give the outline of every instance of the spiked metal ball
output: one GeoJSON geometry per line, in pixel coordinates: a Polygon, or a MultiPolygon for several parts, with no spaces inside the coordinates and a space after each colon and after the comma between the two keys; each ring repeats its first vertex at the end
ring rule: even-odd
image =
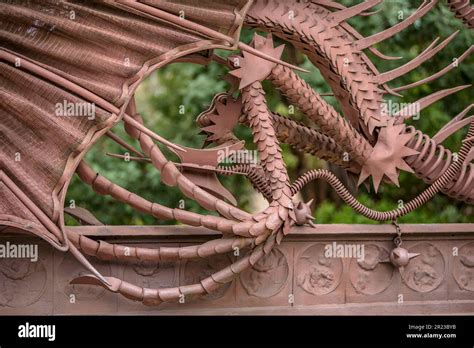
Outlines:
{"type": "Polygon", "coordinates": [[[398,248],[393,249],[390,254],[390,260],[391,262],[394,266],[399,268],[404,267],[409,263],[410,259],[415,257],[419,255],[414,253],[409,253],[407,249],[400,247],[396,247],[398,248]]]}
{"type": "Polygon", "coordinates": [[[308,201],[310,202],[304,203],[302,202],[298,202],[298,203],[294,209],[295,223],[295,224],[300,226],[302,225],[309,224],[313,227],[314,227],[314,223],[313,222],[314,218],[311,213],[311,205],[313,201],[313,200],[308,201]]]}

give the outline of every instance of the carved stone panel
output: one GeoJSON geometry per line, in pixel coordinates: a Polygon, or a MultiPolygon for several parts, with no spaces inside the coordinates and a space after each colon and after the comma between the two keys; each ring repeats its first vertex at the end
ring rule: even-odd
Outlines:
{"type": "MultiPolygon", "coordinates": [[[[230,255],[221,254],[203,259],[191,260],[182,261],[180,284],[190,284],[199,283],[201,280],[210,276],[214,273],[228,266],[235,261],[230,255]]],[[[195,298],[191,298],[185,299],[187,307],[197,307],[202,308],[215,307],[223,305],[231,306],[235,306],[235,280],[225,284],[214,292],[197,299],[195,298]]]]}
{"type": "Polygon", "coordinates": [[[449,253],[450,259],[449,276],[450,280],[449,285],[449,298],[462,299],[474,299],[474,263],[472,262],[474,258],[474,242],[469,242],[467,243],[459,241],[453,241],[451,245],[449,253]]]}
{"type": "Polygon", "coordinates": [[[306,246],[301,245],[296,261],[296,269],[294,283],[295,301],[295,305],[315,304],[324,302],[329,303],[338,303],[343,301],[344,297],[344,286],[340,284],[343,282],[344,260],[336,257],[330,258],[325,256],[325,247],[328,243],[317,243],[306,246]]]}
{"type": "Polygon", "coordinates": [[[455,258],[453,270],[453,274],[456,281],[460,288],[467,291],[474,292],[474,242],[466,244],[459,249],[459,257],[455,258]]]}
{"type": "Polygon", "coordinates": [[[14,246],[25,245],[32,247],[37,248],[37,260],[29,258],[0,258],[0,315],[20,314],[31,314],[35,315],[44,314],[52,314],[53,288],[52,256],[50,250],[50,246],[34,238],[23,237],[1,238],[1,243],[6,245],[7,242],[14,246]]]}
{"type": "Polygon", "coordinates": [[[409,264],[400,272],[402,277],[403,283],[402,292],[404,295],[405,300],[421,300],[429,298],[433,300],[443,299],[447,299],[448,295],[448,286],[445,280],[447,271],[447,259],[449,247],[448,242],[440,242],[436,243],[430,242],[420,242],[422,243],[407,242],[405,246],[410,253],[417,253],[420,255],[411,259],[409,264]]]}
{"type": "MultiPolygon", "coordinates": [[[[392,236],[355,236],[349,239],[333,236],[315,234],[310,236],[294,237],[292,241],[284,241],[246,272],[216,292],[197,300],[185,299],[185,303],[165,303],[158,306],[146,306],[113,293],[109,293],[100,287],[68,284],[74,278],[87,272],[70,253],[59,252],[47,245],[39,244],[40,259],[35,263],[20,259],[0,259],[0,315],[25,314],[193,314],[377,314],[386,312],[393,314],[406,314],[429,313],[438,314],[461,313],[474,313],[474,287],[473,272],[474,238],[467,233],[455,239],[450,233],[446,239],[443,235],[424,236],[408,235],[403,239],[403,245],[408,251],[419,255],[411,259],[408,265],[400,271],[389,262],[388,254],[393,248],[392,236]],[[325,255],[325,247],[335,241],[338,245],[364,245],[364,258],[332,257],[325,255]],[[397,302],[402,295],[402,303],[397,302]],[[71,303],[71,294],[75,302],[71,303]]],[[[120,263],[104,262],[91,257],[92,264],[103,274],[121,278],[128,282],[150,288],[173,287],[185,284],[195,283],[235,261],[236,257],[231,253],[209,258],[176,262],[148,263],[120,263]]],[[[185,240],[181,242],[178,237],[173,241],[142,239],[140,244],[132,245],[153,248],[160,246],[188,246],[196,243],[185,240]]],[[[38,243],[37,238],[19,238],[19,243],[38,243]]],[[[112,241],[128,245],[130,240],[121,241],[119,236],[112,241]]]]}
{"type": "Polygon", "coordinates": [[[262,305],[281,305],[283,306],[290,305],[289,298],[291,287],[291,283],[292,271],[291,267],[293,260],[292,256],[293,250],[288,244],[273,248],[268,254],[264,256],[250,269],[243,272],[240,276],[240,280],[237,285],[237,301],[238,305],[248,304],[249,306],[262,305]]]}
{"type": "Polygon", "coordinates": [[[386,290],[391,284],[393,276],[394,268],[391,264],[385,261],[389,256],[389,252],[384,247],[374,244],[365,244],[365,256],[362,260],[352,259],[349,273],[350,275],[351,283],[356,291],[359,293],[367,295],[376,295],[386,290]]]}
{"type": "MultiPolygon", "coordinates": [[[[123,280],[141,287],[152,288],[159,288],[174,287],[179,285],[179,272],[180,262],[147,262],[144,261],[136,263],[122,263],[120,266],[120,273],[123,274],[123,280]]],[[[158,306],[145,306],[141,303],[121,296],[118,303],[118,308],[120,312],[125,311],[130,313],[151,312],[151,313],[174,308],[179,308],[180,305],[176,303],[163,303],[158,306]]],[[[134,244],[132,245],[138,247],[157,248],[164,244],[134,244]]],[[[166,246],[176,246],[176,244],[166,244],[166,246]]]]}
{"type": "Polygon", "coordinates": [[[46,289],[47,273],[43,261],[32,262],[27,259],[0,259],[0,306],[5,307],[18,308],[22,308],[30,306],[37,302],[43,295],[46,289]]]}
{"type": "MultiPolygon", "coordinates": [[[[103,288],[90,285],[72,285],[70,283],[74,278],[91,273],[81,265],[74,257],[71,253],[63,253],[56,251],[54,252],[55,270],[54,295],[54,300],[55,314],[82,314],[107,313],[114,313],[117,309],[117,298],[103,288]]],[[[98,260],[94,258],[88,258],[100,273],[106,276],[113,276],[112,267],[117,267],[108,262],[98,260]]]]}

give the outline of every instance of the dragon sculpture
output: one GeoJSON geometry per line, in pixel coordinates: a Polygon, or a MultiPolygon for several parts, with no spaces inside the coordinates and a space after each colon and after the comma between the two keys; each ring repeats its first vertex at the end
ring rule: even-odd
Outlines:
{"type": "MultiPolygon", "coordinates": [[[[393,70],[380,73],[365,53],[369,51],[381,59],[392,60],[398,58],[384,55],[373,46],[392,37],[424,16],[437,4],[437,0],[425,0],[413,14],[384,31],[363,38],[347,21],[354,16],[370,16],[383,0],[367,0],[348,8],[331,0],[259,0],[253,1],[227,0],[156,0],[91,2],[50,0],[10,0],[0,2],[0,120],[0,224],[39,236],[59,250],[72,253],[91,273],[72,280],[76,284],[95,284],[148,305],[211,293],[263,258],[283,239],[293,225],[312,225],[311,202],[297,202],[295,196],[309,181],[325,179],[343,200],[359,214],[376,221],[393,221],[421,206],[439,192],[472,205],[474,201],[474,116],[468,116],[472,104],[431,137],[404,122],[414,115],[410,108],[391,115],[383,108],[384,97],[433,81],[454,68],[454,63],[422,80],[396,88],[390,88],[388,83],[416,68],[433,57],[455,38],[456,32],[438,44],[438,38],[416,58],[393,70]],[[205,147],[196,149],[175,144],[149,129],[135,107],[134,93],[140,82],[157,69],[172,62],[207,64],[212,60],[227,67],[231,90],[215,96],[209,108],[197,116],[197,124],[206,136],[205,147]],[[94,240],[64,228],[64,203],[68,185],[74,173],[100,195],[106,195],[161,220],[173,220],[185,225],[200,226],[220,232],[223,237],[194,246],[149,248],[125,246],[94,240]],[[207,210],[219,213],[206,215],[164,206],[129,191],[96,172],[83,159],[89,148],[102,136],[107,136],[134,154],[133,159],[150,162],[160,174],[163,184],[174,187],[207,210]],[[83,255],[111,261],[150,261],[157,262],[207,257],[232,251],[236,248],[246,251],[234,263],[195,284],[159,289],[143,288],[113,277],[103,277],[83,255]],[[281,142],[330,162],[344,169],[359,185],[371,182],[376,191],[382,183],[398,185],[399,171],[410,172],[429,185],[409,202],[391,211],[379,212],[362,205],[330,170],[311,170],[291,183],[282,155],[281,142]],[[341,108],[341,114],[304,81],[294,70],[303,70],[279,59],[285,46],[274,47],[273,37],[289,42],[315,65],[331,88],[341,108]],[[232,194],[217,181],[221,175],[244,175],[268,202],[268,207],[256,214],[238,208],[232,194]],[[250,128],[260,159],[259,165],[240,164],[222,167],[217,156],[223,151],[240,150],[245,146],[232,132],[238,123],[250,128]],[[268,81],[314,124],[314,128],[271,112],[266,101],[262,81],[268,81]],[[95,117],[57,117],[55,107],[64,102],[95,105],[95,117]],[[470,127],[456,155],[441,145],[444,140],[462,127],[470,127]],[[255,34],[249,46],[239,41],[242,26],[266,32],[267,36],[255,34]],[[123,124],[127,133],[140,145],[140,151],[111,131],[116,124],[123,124]],[[215,49],[236,51],[227,58],[216,55],[215,49]],[[165,157],[164,147],[179,157],[179,163],[165,157]]],[[[468,0],[450,0],[447,5],[470,30],[474,25],[474,11],[468,0]]],[[[462,86],[437,92],[418,101],[421,109],[468,86],[462,86]]],[[[398,244],[390,258],[396,267],[404,267],[413,256],[398,244]]],[[[68,212],[86,224],[96,224],[94,216],[82,209],[68,212]]],[[[472,45],[456,60],[459,64],[473,52],[472,45]]]]}

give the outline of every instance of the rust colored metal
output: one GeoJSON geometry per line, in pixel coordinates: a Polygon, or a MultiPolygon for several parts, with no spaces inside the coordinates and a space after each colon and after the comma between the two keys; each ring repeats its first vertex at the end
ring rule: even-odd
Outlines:
{"type": "MultiPolygon", "coordinates": [[[[412,61],[381,74],[363,51],[367,50],[384,60],[399,59],[385,55],[372,46],[396,35],[432,10],[436,0],[426,1],[408,18],[379,33],[364,37],[346,22],[354,16],[377,15],[373,8],[383,0],[368,0],[349,8],[326,0],[304,2],[278,0],[201,2],[196,0],[170,1],[119,1],[94,4],[74,1],[52,1],[0,3],[0,75],[1,81],[0,224],[36,235],[63,252],[69,251],[91,273],[74,278],[70,284],[96,285],[147,305],[181,301],[221,291],[244,271],[243,286],[249,294],[261,294],[244,275],[264,266],[268,259],[282,260],[284,256],[278,248],[295,225],[318,228],[313,221],[311,202],[303,203],[296,198],[304,186],[317,178],[327,181],[344,202],[358,213],[372,220],[390,222],[398,228],[393,248],[380,262],[389,262],[402,273],[422,253],[401,247],[402,235],[396,219],[415,210],[440,192],[468,204],[474,203],[474,117],[469,115],[471,104],[432,137],[404,123],[416,113],[409,107],[394,113],[387,112],[384,97],[431,81],[454,69],[452,64],[432,76],[398,88],[391,88],[388,83],[408,73],[433,57],[456,38],[457,31],[438,44],[439,37],[412,61]],[[195,149],[176,144],[146,126],[146,121],[136,110],[134,93],[140,82],[155,70],[173,62],[207,64],[212,60],[228,68],[226,79],[231,85],[231,91],[218,93],[195,121],[206,138],[202,148],[195,149]],[[100,226],[100,222],[88,210],[64,208],[67,187],[74,173],[98,194],[107,195],[139,211],[160,219],[215,231],[220,237],[197,245],[148,247],[123,245],[94,239],[64,226],[64,212],[86,225],[100,226]],[[217,212],[219,216],[196,213],[150,201],[124,188],[94,171],[84,160],[85,154],[96,141],[105,135],[136,156],[130,159],[151,163],[164,185],[175,187],[206,210],[217,212]],[[402,206],[389,211],[377,211],[362,204],[330,170],[310,170],[291,183],[279,143],[289,144],[296,150],[316,156],[340,167],[352,176],[359,176],[358,184],[372,182],[376,192],[382,184],[397,184],[400,171],[411,172],[430,186],[402,206]],[[103,275],[84,255],[112,262],[184,262],[228,255],[236,251],[238,256],[226,265],[186,284],[150,288],[136,285],[127,280],[103,275]],[[285,45],[274,47],[273,35],[292,44],[306,55],[322,74],[340,105],[341,114],[294,71],[308,72],[281,60],[285,45]],[[262,211],[250,213],[241,209],[231,192],[220,183],[219,176],[244,175],[269,204],[262,211]],[[261,162],[223,166],[221,154],[244,150],[244,144],[233,132],[238,124],[250,129],[261,162]],[[269,81],[307,120],[299,122],[271,111],[265,97],[263,81],[269,81]],[[456,155],[442,146],[442,141],[464,127],[470,127],[456,155]],[[267,37],[255,34],[249,46],[239,41],[242,26],[267,31],[267,37]],[[89,117],[67,117],[70,105],[94,108],[89,117]],[[140,149],[115,135],[110,128],[121,123],[140,149]],[[213,54],[214,48],[236,51],[228,60],[213,54]],[[178,163],[167,159],[163,146],[178,156],[178,163]]],[[[448,1],[449,8],[472,29],[473,12],[468,0],[448,1]]],[[[460,86],[434,93],[415,102],[418,112],[445,97],[470,86],[460,86]]],[[[303,273],[296,282],[307,293],[318,294],[318,290],[303,273]]],[[[474,50],[471,46],[456,61],[461,64],[474,50]]]]}
{"type": "Polygon", "coordinates": [[[450,10],[455,13],[456,17],[462,20],[466,25],[470,29],[474,28],[474,9],[469,0],[447,0],[450,10]]]}
{"type": "MultiPolygon", "coordinates": [[[[0,302],[0,314],[5,315],[140,315],[285,315],[378,315],[388,312],[392,315],[444,315],[456,313],[471,315],[474,311],[474,280],[468,277],[473,268],[472,255],[474,247],[471,224],[401,224],[404,237],[403,247],[411,254],[419,254],[401,271],[390,262],[390,254],[394,228],[390,225],[332,224],[318,225],[314,228],[296,225],[265,261],[250,270],[249,274],[203,298],[144,308],[142,304],[114,294],[107,294],[104,289],[69,284],[70,280],[82,274],[85,270],[67,253],[58,253],[45,242],[39,244],[42,263],[28,272],[17,272],[32,265],[28,260],[1,260],[4,289],[0,302]],[[365,244],[366,261],[324,258],[322,245],[334,243],[341,245],[365,244]],[[404,305],[397,304],[397,294],[404,294],[404,305]],[[452,247],[458,247],[459,256],[452,255],[452,247]],[[77,302],[71,305],[69,298],[74,293],[77,302]],[[290,304],[287,297],[294,294],[294,303],[290,304]],[[30,286],[17,286],[26,283],[30,286]]],[[[204,228],[177,225],[173,226],[84,226],[66,227],[66,234],[72,239],[93,240],[93,251],[98,239],[113,246],[121,258],[118,245],[127,245],[131,251],[129,260],[93,260],[105,275],[122,274],[128,282],[173,287],[189,284],[193,275],[201,276],[232,262],[223,256],[200,253],[205,259],[198,256],[177,261],[145,261],[147,254],[139,254],[142,260],[137,262],[133,250],[147,247],[153,250],[172,250],[177,244],[189,250],[195,249],[196,244],[210,246],[218,240],[219,234],[204,228]]],[[[0,243],[37,244],[37,238],[17,235],[8,227],[0,236],[0,243]]]]}

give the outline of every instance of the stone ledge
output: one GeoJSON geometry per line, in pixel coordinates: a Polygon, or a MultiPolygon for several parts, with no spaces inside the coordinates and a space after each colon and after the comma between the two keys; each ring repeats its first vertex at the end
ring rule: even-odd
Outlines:
{"type": "MultiPolygon", "coordinates": [[[[156,307],[147,307],[96,287],[68,285],[71,280],[84,272],[81,265],[68,253],[62,253],[35,237],[13,234],[12,228],[1,229],[0,242],[38,243],[40,251],[40,261],[35,264],[17,259],[0,259],[0,281],[5,290],[0,297],[0,315],[45,314],[68,315],[121,315],[128,314],[157,315],[212,314],[241,315],[349,315],[392,314],[409,315],[432,314],[474,314],[474,261],[474,224],[424,224],[420,225],[402,225],[405,247],[412,252],[421,253],[400,273],[389,263],[381,261],[393,247],[394,232],[392,225],[320,225],[315,229],[296,227],[266,258],[261,268],[248,270],[216,293],[199,300],[189,300],[184,304],[167,303],[156,307]],[[365,246],[365,259],[362,263],[353,258],[327,258],[322,254],[326,244],[334,242],[340,245],[359,244],[365,246]],[[70,295],[75,297],[76,303],[70,304],[70,295]],[[404,303],[398,303],[401,294],[404,303]]],[[[222,255],[204,260],[192,260],[154,265],[106,262],[90,259],[101,273],[127,280],[132,283],[147,287],[178,286],[196,282],[236,260],[233,255],[222,255]]],[[[67,227],[72,231],[110,242],[155,248],[161,246],[187,246],[220,236],[208,229],[179,226],[91,226],[85,227],[67,227]]]]}

